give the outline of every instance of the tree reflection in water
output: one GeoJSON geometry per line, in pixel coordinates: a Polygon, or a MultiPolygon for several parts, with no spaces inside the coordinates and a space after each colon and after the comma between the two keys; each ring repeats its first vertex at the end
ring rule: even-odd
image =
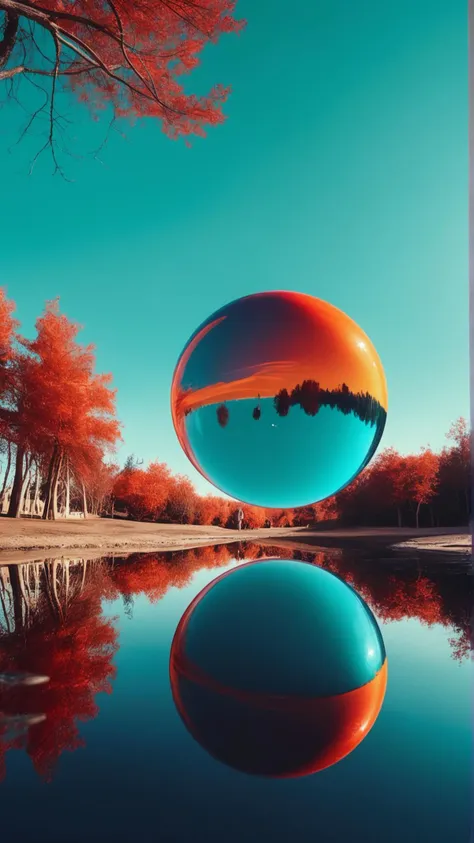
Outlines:
{"type": "Polygon", "coordinates": [[[133,616],[133,600],[139,595],[145,595],[152,603],[161,600],[171,588],[183,588],[189,585],[194,574],[202,569],[219,569],[233,561],[278,557],[301,559],[332,571],[354,587],[383,623],[412,617],[425,625],[441,624],[452,632],[450,639],[453,658],[460,661],[468,657],[470,650],[470,619],[473,593],[470,569],[444,568],[440,565],[424,570],[407,559],[402,569],[392,560],[379,561],[339,550],[318,553],[245,543],[157,554],[136,554],[124,559],[105,558],[92,560],[49,559],[39,562],[0,566],[0,782],[5,776],[5,756],[9,749],[24,748],[38,774],[47,782],[52,779],[56,763],[63,752],[75,750],[84,745],[78,724],[96,717],[99,709],[96,698],[99,693],[111,693],[115,670],[113,659],[118,647],[118,631],[115,621],[103,616],[102,602],[122,598],[126,615],[133,616]],[[26,675],[44,678],[41,682],[24,680],[26,675]]]}
{"type": "Polygon", "coordinates": [[[101,601],[107,581],[107,564],[101,560],[51,561],[3,566],[0,570],[0,674],[19,671],[49,677],[49,681],[34,685],[0,683],[0,707],[4,720],[0,722],[0,777],[5,774],[4,757],[6,750],[13,747],[25,749],[39,775],[47,781],[51,780],[56,762],[64,751],[72,751],[83,745],[77,722],[93,719],[99,711],[94,697],[101,692],[111,693],[115,670],[112,660],[117,647],[117,632],[113,623],[102,616],[101,601]],[[39,722],[19,731],[9,729],[7,716],[44,715],[39,722]]]}

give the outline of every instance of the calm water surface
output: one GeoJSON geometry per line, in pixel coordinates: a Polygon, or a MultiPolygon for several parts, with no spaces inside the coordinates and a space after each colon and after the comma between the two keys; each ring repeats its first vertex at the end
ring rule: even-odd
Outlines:
{"type": "Polygon", "coordinates": [[[291,558],[289,551],[241,545],[157,555],[63,563],[52,560],[0,567],[0,713],[0,784],[1,840],[7,843],[94,843],[220,841],[357,841],[382,843],[463,843],[469,839],[471,788],[471,685],[469,651],[469,620],[473,582],[469,570],[435,561],[428,566],[412,559],[404,562],[333,550],[316,554],[294,554],[329,569],[351,583],[372,608],[380,624],[390,665],[387,692],[380,715],[367,737],[350,755],[321,773],[298,779],[275,780],[243,774],[213,759],[188,733],[174,706],[169,683],[169,652],[176,626],[189,603],[204,586],[221,573],[262,554],[291,558]],[[41,685],[17,685],[4,675],[16,672],[50,676],[50,681],[41,685]]]}

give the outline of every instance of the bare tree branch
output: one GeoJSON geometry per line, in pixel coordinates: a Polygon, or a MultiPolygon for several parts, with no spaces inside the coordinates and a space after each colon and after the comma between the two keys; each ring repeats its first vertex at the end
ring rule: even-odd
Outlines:
{"type": "Polygon", "coordinates": [[[141,80],[144,85],[155,98],[158,99],[157,91],[149,72],[148,73],[149,80],[151,84],[147,84],[143,77],[136,69],[128,54],[125,42],[123,24],[119,13],[113,0],[107,0],[116,20],[120,34],[121,50],[126,62],[132,70],[141,80]]]}
{"type": "MultiPolygon", "coordinates": [[[[58,20],[68,20],[85,26],[103,33],[117,42],[121,43],[120,36],[108,27],[93,20],[83,16],[68,12],[59,10],[53,10],[40,6],[35,2],[30,2],[30,0],[1,0],[0,4],[0,8],[10,9],[18,14],[34,20],[45,19],[52,23],[58,20]]],[[[132,45],[126,44],[130,49],[132,45]]]]}
{"type": "MultiPolygon", "coordinates": [[[[30,172],[43,152],[50,147],[55,173],[62,173],[55,147],[64,155],[63,141],[64,119],[56,110],[55,102],[60,89],[59,80],[76,77],[81,98],[100,108],[109,101],[113,112],[112,127],[117,116],[128,114],[155,116],[163,120],[168,133],[173,136],[189,132],[194,120],[198,128],[203,114],[213,115],[213,103],[218,103],[220,88],[213,89],[211,97],[204,99],[202,112],[198,109],[199,99],[184,95],[172,76],[194,66],[194,53],[217,32],[214,10],[191,0],[162,0],[149,3],[151,19],[160,6],[164,6],[163,51],[158,53],[159,38],[155,41],[153,33],[140,44],[139,27],[129,26],[128,0],[104,0],[94,19],[88,16],[89,6],[85,3],[53,3],[54,8],[41,5],[47,0],[0,0],[0,12],[4,13],[3,34],[0,41],[0,82],[6,81],[5,90],[17,101],[22,78],[34,85],[33,78],[41,75],[50,81],[50,90],[37,86],[45,99],[31,115],[19,138],[19,143],[36,120],[46,118],[49,123],[49,131],[44,144],[34,158],[30,172]],[[45,44],[38,32],[49,34],[54,45],[54,54],[45,44]]],[[[148,3],[142,2],[140,14],[148,14],[148,3]]],[[[159,27],[156,36],[162,34],[159,27]]]]}
{"type": "MultiPolygon", "coordinates": [[[[135,74],[145,86],[146,90],[141,89],[132,84],[125,78],[118,75],[102,61],[100,57],[87,43],[52,20],[53,14],[44,12],[41,8],[35,6],[26,0],[0,0],[0,8],[19,10],[23,7],[23,14],[37,22],[50,32],[52,36],[56,33],[60,42],[80,56],[93,66],[99,68],[111,78],[123,85],[139,96],[156,102],[164,109],[183,116],[182,111],[164,102],[152,92],[140,73],[132,66],[135,74]]],[[[121,44],[119,37],[115,35],[107,28],[94,23],[94,28],[98,28],[106,34],[112,37],[121,44]]],[[[54,13],[54,16],[62,18],[66,16],[70,19],[69,13],[54,13]]],[[[24,72],[24,67],[15,68],[15,73],[24,72]]],[[[15,75],[11,72],[6,72],[8,76],[15,75]]],[[[4,77],[0,73],[0,80],[4,77]]],[[[77,19],[77,15],[72,18],[77,19]]]]}
{"type": "Polygon", "coordinates": [[[0,71],[0,81],[7,79],[24,72],[26,68],[22,65],[12,68],[6,70],[0,71]]]}

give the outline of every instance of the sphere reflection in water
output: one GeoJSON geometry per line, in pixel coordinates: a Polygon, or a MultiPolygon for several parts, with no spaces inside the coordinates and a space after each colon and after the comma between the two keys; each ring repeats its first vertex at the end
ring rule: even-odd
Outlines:
{"type": "Polygon", "coordinates": [[[302,561],[266,560],[243,565],[213,580],[192,602],[181,619],[173,640],[170,658],[170,678],[175,704],[189,732],[213,757],[241,771],[276,777],[302,776],[321,770],[345,757],[362,741],[376,720],[384,698],[387,675],[387,663],[383,640],[374,615],[354,590],[334,575],[302,561]]]}
{"type": "Polygon", "coordinates": [[[378,446],[386,421],[387,391],[383,369],[375,348],[359,326],[343,312],[322,300],[294,292],[268,292],[237,299],[209,317],[193,334],[180,357],[173,378],[171,397],[173,421],[180,444],[195,467],[213,484],[234,498],[263,507],[296,507],[322,500],[347,485],[368,463],[378,446]]]}

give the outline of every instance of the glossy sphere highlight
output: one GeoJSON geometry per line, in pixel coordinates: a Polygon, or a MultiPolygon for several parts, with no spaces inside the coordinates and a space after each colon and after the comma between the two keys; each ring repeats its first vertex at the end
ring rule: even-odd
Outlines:
{"type": "Polygon", "coordinates": [[[214,758],[245,772],[276,777],[301,776],[324,769],[347,755],[363,740],[377,718],[384,697],[387,675],[386,655],[382,637],[373,614],[356,592],[336,576],[307,563],[287,560],[268,560],[245,564],[217,578],[194,599],[180,621],[170,651],[170,677],[175,704],[189,732],[214,758]]]}
{"type": "Polygon", "coordinates": [[[180,444],[194,466],[214,485],[236,499],[264,507],[292,508],[323,500],[351,482],[370,460],[380,441],[386,420],[387,392],[383,368],[373,345],[356,323],[340,310],[321,300],[294,292],[268,292],[237,299],[209,317],[190,338],[178,362],[173,378],[171,400],[173,421],[180,444]]]}

